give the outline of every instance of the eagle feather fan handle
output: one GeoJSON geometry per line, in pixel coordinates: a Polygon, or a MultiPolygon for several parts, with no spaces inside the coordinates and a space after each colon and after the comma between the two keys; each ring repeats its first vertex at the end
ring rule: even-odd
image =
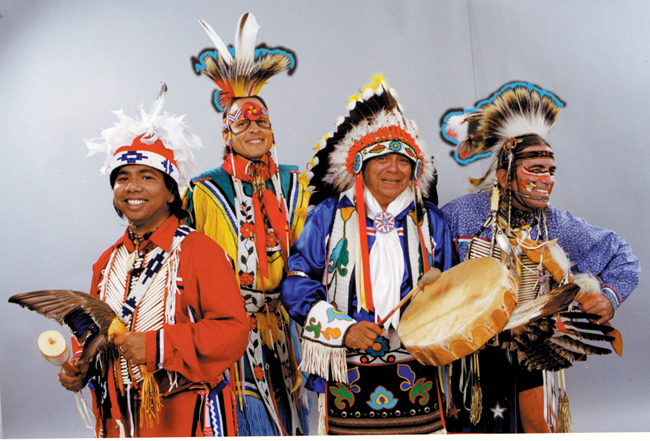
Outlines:
{"type": "MultiPolygon", "coordinates": [[[[69,330],[83,348],[82,353],[78,360],[79,364],[93,362],[99,354],[106,350],[114,337],[129,332],[113,310],[104,302],[83,292],[70,290],[40,290],[14,295],[8,301],[52,319],[69,330]]],[[[140,365],[139,367],[144,380],[144,384],[141,411],[141,425],[143,421],[150,427],[156,422],[160,404],[158,388],[152,374],[146,370],[146,366],[140,365]]]]}

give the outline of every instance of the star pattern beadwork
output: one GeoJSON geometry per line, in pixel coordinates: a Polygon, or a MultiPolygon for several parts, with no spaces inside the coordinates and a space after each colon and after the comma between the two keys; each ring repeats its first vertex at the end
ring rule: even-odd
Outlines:
{"type": "Polygon", "coordinates": [[[377,230],[382,233],[387,233],[393,230],[395,223],[395,218],[390,213],[386,212],[381,212],[375,217],[374,221],[374,225],[377,230]]]}

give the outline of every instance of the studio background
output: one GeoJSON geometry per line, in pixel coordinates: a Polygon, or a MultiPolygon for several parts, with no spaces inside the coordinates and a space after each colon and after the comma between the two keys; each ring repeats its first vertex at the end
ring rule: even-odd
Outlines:
{"type": "MultiPolygon", "coordinates": [[[[190,58],[213,45],[197,20],[205,19],[228,45],[234,43],[235,24],[243,12],[253,12],[261,26],[256,43],[289,48],[298,56],[294,75],[278,74],[263,90],[274,128],[280,162],[305,167],[319,138],[334,129],[337,118],[345,113],[348,98],[380,72],[397,91],[406,116],[416,121],[430,153],[436,156],[440,205],[464,194],[467,176],[480,177],[490,161],[485,159],[463,168],[451,158],[452,147],[440,136],[441,118],[449,109],[470,109],[511,81],[525,81],[550,91],[566,103],[548,140],[555,150],[558,169],[551,204],[618,233],[628,241],[645,269],[650,261],[645,231],[650,217],[647,180],[650,157],[647,132],[649,124],[650,3],[645,1],[339,1],[197,1],[0,0],[0,102],[1,202],[4,224],[0,232],[0,356],[1,436],[8,438],[62,438],[94,436],[81,422],[73,395],[58,384],[57,368],[45,362],[35,343],[42,330],[63,329],[50,320],[6,302],[15,293],[52,288],[89,290],[92,263],[123,234],[125,223],[114,213],[108,177],[99,174],[104,158],[99,155],[88,158],[83,138],[94,138],[117,120],[112,110],[124,109],[129,116],[140,102],[148,109],[162,80],[169,86],[165,110],[185,117],[191,132],[200,136],[206,148],[195,153],[202,172],[222,163],[221,119],[210,104],[214,83],[194,73],[190,58]]],[[[650,394],[647,345],[648,283],[644,276],[638,288],[618,310],[612,324],[624,334],[624,356],[594,356],[566,371],[575,432],[637,432],[650,430],[650,394]]]]}

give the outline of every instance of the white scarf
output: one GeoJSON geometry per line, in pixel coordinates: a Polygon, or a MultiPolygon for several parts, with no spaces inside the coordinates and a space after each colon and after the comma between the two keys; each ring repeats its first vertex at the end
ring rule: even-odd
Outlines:
{"type": "MultiPolygon", "coordinates": [[[[404,253],[396,227],[389,232],[383,233],[377,230],[373,246],[369,255],[369,260],[373,302],[375,311],[375,321],[385,318],[400,302],[401,286],[404,274],[404,253]]],[[[386,211],[395,217],[404,211],[414,199],[413,192],[408,188],[389,204],[386,211]]],[[[374,221],[376,216],[384,211],[368,188],[364,184],[364,196],[367,217],[374,221]]],[[[400,311],[396,311],[385,324],[385,329],[393,328],[397,329],[400,317],[400,311]]]]}

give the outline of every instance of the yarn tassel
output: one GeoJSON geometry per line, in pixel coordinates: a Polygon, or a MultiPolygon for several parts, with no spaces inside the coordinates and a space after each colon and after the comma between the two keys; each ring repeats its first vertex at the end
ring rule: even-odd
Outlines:
{"type": "Polygon", "coordinates": [[[476,425],[480,421],[482,412],[482,391],[480,385],[480,374],[478,358],[478,353],[473,354],[474,369],[472,385],[471,397],[470,416],[470,420],[471,424],[476,425]]]}
{"type": "Polygon", "coordinates": [[[143,376],[143,381],[141,390],[142,400],[140,410],[140,427],[142,427],[144,422],[148,428],[152,428],[154,424],[158,422],[158,416],[163,406],[160,398],[158,385],[152,373],[148,372],[144,366],[140,366],[140,371],[143,376]]]}
{"type": "Polygon", "coordinates": [[[326,393],[318,393],[318,408],[319,414],[318,435],[323,436],[327,435],[327,406],[326,393]]]}
{"type": "Polygon", "coordinates": [[[558,418],[559,422],[558,433],[572,433],[573,431],[572,417],[571,414],[568,397],[566,393],[566,381],[564,375],[564,371],[561,371],[561,384],[562,382],[561,394],[559,398],[558,409],[558,418]]]}
{"type": "Polygon", "coordinates": [[[445,415],[449,417],[451,415],[451,411],[455,406],[452,390],[452,385],[451,381],[452,373],[452,365],[450,364],[447,366],[448,370],[444,378],[445,382],[445,394],[446,398],[445,415]]]}
{"type": "MultiPolygon", "coordinates": [[[[148,427],[153,427],[154,422],[157,422],[158,414],[162,408],[162,404],[160,398],[158,385],[155,380],[152,373],[147,371],[145,365],[139,366],[140,372],[143,377],[143,381],[141,390],[142,400],[140,411],[140,428],[145,421],[148,427]]],[[[116,336],[129,332],[122,322],[116,317],[112,321],[108,331],[109,340],[111,340],[116,336]]]]}
{"type": "Polygon", "coordinates": [[[246,401],[244,410],[237,410],[238,436],[279,436],[277,427],[269,417],[265,405],[260,399],[249,396],[246,401]]]}

